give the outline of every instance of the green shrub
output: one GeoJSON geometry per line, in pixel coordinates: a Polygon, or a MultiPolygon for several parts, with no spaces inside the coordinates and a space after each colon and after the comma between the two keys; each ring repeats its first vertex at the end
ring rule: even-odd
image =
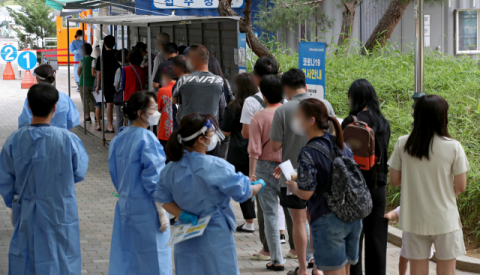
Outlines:
{"type": "MultiPolygon", "coordinates": [[[[430,52],[425,55],[424,70],[424,89],[426,94],[437,94],[445,98],[449,104],[449,131],[452,137],[460,141],[464,148],[470,162],[471,170],[468,174],[467,190],[458,198],[458,204],[467,239],[480,237],[480,186],[479,177],[480,169],[479,165],[480,159],[479,131],[480,111],[480,68],[477,60],[467,56],[455,58],[435,52],[430,52]]],[[[414,92],[414,50],[402,53],[397,50],[391,45],[367,56],[360,55],[352,52],[346,53],[340,49],[336,52],[331,47],[326,59],[326,98],[332,105],[338,117],[345,117],[348,112],[348,105],[347,92],[350,85],[355,79],[364,78],[370,81],[375,88],[379,98],[382,112],[391,124],[392,135],[389,147],[390,154],[399,136],[405,135],[409,133],[413,119],[411,115],[413,102],[411,98],[414,92]]],[[[280,63],[282,71],[298,66],[298,55],[282,46],[276,45],[273,51],[280,63]]],[[[399,188],[388,187],[388,203],[392,206],[398,205],[400,192],[399,188]]]]}

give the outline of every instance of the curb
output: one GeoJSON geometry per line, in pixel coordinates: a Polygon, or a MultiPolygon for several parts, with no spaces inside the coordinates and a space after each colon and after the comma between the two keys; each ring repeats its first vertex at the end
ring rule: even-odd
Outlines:
{"type": "MultiPolygon", "coordinates": [[[[471,272],[476,273],[480,273],[480,259],[467,256],[461,256],[457,258],[456,264],[456,268],[463,271],[471,272]]],[[[402,230],[400,230],[394,227],[389,225],[388,232],[388,242],[389,242],[397,246],[401,247],[402,243],[402,230]]],[[[435,262],[436,262],[436,257],[434,256],[431,260],[435,262]]]]}

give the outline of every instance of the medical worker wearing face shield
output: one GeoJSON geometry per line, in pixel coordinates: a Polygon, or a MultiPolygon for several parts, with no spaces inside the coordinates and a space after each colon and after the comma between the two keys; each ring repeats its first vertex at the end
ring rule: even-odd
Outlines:
{"type": "Polygon", "coordinates": [[[27,96],[33,117],[30,125],[19,129],[7,138],[0,155],[0,193],[7,207],[12,208],[12,222],[15,227],[11,241],[8,255],[9,259],[9,274],[40,274],[59,275],[70,274],[81,275],[81,258],[79,224],[75,184],[84,179],[88,166],[88,156],[81,141],[76,135],[65,129],[51,126],[50,122],[55,113],[59,94],[57,90],[51,84],[41,83],[30,87],[27,96]]]}
{"type": "Polygon", "coordinates": [[[238,202],[244,202],[265,188],[264,181],[251,183],[248,177],[240,173],[235,173],[235,167],[221,158],[205,154],[217,147],[222,135],[214,116],[205,114],[195,113],[186,116],[182,119],[179,130],[172,133],[167,144],[166,153],[171,161],[163,170],[155,191],[155,200],[163,205],[166,210],[182,220],[182,216],[194,215],[200,217],[213,215],[203,235],[177,243],[174,248],[175,268],[176,274],[184,275],[189,274],[228,275],[240,274],[238,266],[235,243],[233,233],[236,227],[236,222],[233,210],[230,202],[232,198],[238,202]]]}
{"type": "MultiPolygon", "coordinates": [[[[79,113],[75,105],[71,99],[68,95],[64,93],[59,91],[59,97],[58,101],[56,105],[55,115],[51,119],[50,125],[66,129],[71,129],[79,125],[79,113]]],[[[51,66],[47,64],[43,64],[34,69],[33,75],[36,79],[38,83],[46,83],[53,84],[55,80],[55,72],[51,66]]],[[[28,98],[26,98],[24,104],[22,112],[18,119],[19,128],[30,124],[32,120],[32,113],[29,107],[28,102],[29,104],[28,98]]]]}
{"type": "Polygon", "coordinates": [[[166,246],[170,235],[168,215],[162,207],[156,208],[153,197],[154,192],[166,159],[163,149],[157,138],[147,127],[158,124],[160,116],[156,102],[156,96],[152,93],[136,92],[123,104],[123,112],[128,119],[134,122],[128,127],[120,128],[118,133],[109,146],[109,169],[112,181],[118,193],[119,197],[115,210],[115,214],[111,246],[109,269],[109,275],[126,274],[144,274],[167,275],[172,274],[171,255],[171,248],[166,246]]]}

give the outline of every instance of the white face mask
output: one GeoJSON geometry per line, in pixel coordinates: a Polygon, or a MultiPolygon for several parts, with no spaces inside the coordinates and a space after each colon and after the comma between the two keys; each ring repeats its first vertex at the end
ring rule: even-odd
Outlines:
{"type": "Polygon", "coordinates": [[[302,127],[302,121],[296,117],[294,117],[291,122],[291,123],[290,127],[293,132],[297,135],[302,136],[306,136],[305,131],[302,127]]]}
{"type": "Polygon", "coordinates": [[[195,70],[193,67],[193,66],[190,60],[188,59],[186,59],[186,65],[187,69],[191,72],[194,72],[195,70]]]}
{"type": "Polygon", "coordinates": [[[204,136],[206,137],[204,138],[208,138],[210,140],[210,144],[208,144],[202,143],[207,146],[207,150],[206,150],[207,152],[211,151],[215,149],[219,141],[217,134],[215,134],[211,137],[204,136]]]}
{"type": "Polygon", "coordinates": [[[148,115],[148,119],[147,120],[150,126],[152,126],[157,125],[160,119],[161,114],[157,111],[155,111],[152,115],[148,115]]]}

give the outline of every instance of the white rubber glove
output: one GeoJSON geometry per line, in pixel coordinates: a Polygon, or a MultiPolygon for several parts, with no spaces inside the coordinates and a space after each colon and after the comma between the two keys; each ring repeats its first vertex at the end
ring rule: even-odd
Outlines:
{"type": "Polygon", "coordinates": [[[159,231],[164,232],[168,229],[170,221],[169,220],[168,214],[166,212],[163,207],[163,203],[155,202],[155,203],[159,217],[160,225],[159,231]]]}

